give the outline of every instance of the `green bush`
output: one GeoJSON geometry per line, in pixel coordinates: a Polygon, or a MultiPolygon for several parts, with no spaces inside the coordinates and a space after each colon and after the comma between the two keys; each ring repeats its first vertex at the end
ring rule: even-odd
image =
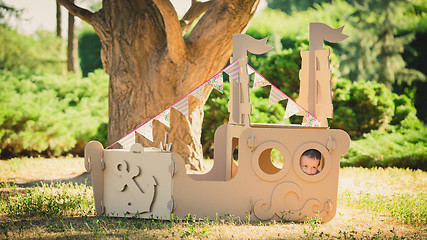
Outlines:
{"type": "Polygon", "coordinates": [[[80,60],[80,65],[82,72],[83,77],[87,77],[89,72],[93,72],[96,68],[97,69],[103,68],[101,59],[100,54],[101,48],[101,44],[100,40],[98,36],[94,30],[88,26],[83,30],[81,34],[79,34],[78,41],[78,52],[80,60]]]}
{"type": "Polygon", "coordinates": [[[341,166],[380,167],[395,167],[417,169],[427,171],[427,129],[424,127],[420,129],[404,129],[393,131],[389,133],[377,130],[363,136],[365,138],[356,141],[352,141],[350,150],[345,154],[341,160],[341,166]]]}
{"type": "Polygon", "coordinates": [[[23,155],[37,155],[41,153],[50,156],[58,156],[68,152],[80,155],[86,143],[92,136],[103,135],[97,132],[101,124],[107,122],[108,116],[107,108],[108,90],[108,76],[101,70],[95,72],[87,78],[83,78],[70,74],[67,78],[57,75],[49,74],[35,75],[29,70],[14,71],[0,71],[0,114],[0,136],[1,142],[0,149],[2,158],[23,155]]]}
{"type": "Polygon", "coordinates": [[[358,139],[364,134],[376,129],[384,129],[391,121],[394,114],[394,109],[393,94],[382,84],[370,81],[361,81],[352,83],[348,80],[342,79],[336,82],[333,98],[334,112],[334,116],[332,120],[330,120],[330,127],[342,129],[348,132],[352,139],[358,139]]]}
{"type": "Polygon", "coordinates": [[[36,73],[53,73],[60,74],[66,65],[65,49],[63,47],[62,40],[57,38],[53,33],[47,32],[39,32],[32,36],[27,36],[19,34],[18,32],[4,25],[0,24],[0,70],[5,70],[14,71],[24,66],[36,73]]]}

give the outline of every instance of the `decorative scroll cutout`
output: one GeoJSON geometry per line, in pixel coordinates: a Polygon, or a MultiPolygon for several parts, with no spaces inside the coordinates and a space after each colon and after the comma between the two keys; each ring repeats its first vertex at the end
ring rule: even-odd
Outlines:
{"type": "Polygon", "coordinates": [[[326,204],[322,205],[318,199],[312,198],[303,203],[299,209],[291,209],[285,205],[287,196],[293,194],[297,195],[297,200],[302,203],[301,201],[302,191],[301,187],[297,184],[293,182],[284,182],[277,185],[273,191],[270,202],[263,200],[259,200],[255,203],[254,208],[254,213],[259,219],[264,220],[268,220],[276,216],[283,219],[291,221],[297,221],[316,214],[321,218],[325,216],[328,212],[324,209],[327,205],[329,212],[333,208],[333,204],[329,200],[326,204]]]}

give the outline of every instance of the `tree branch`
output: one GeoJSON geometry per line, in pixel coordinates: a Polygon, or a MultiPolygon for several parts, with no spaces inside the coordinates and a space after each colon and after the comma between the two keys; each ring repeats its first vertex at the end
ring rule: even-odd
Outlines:
{"type": "Polygon", "coordinates": [[[183,39],[180,25],[177,14],[173,6],[169,0],[153,0],[153,1],[162,15],[165,26],[165,29],[167,41],[167,45],[169,52],[169,54],[173,62],[177,63],[185,56],[186,52],[186,46],[183,39]]]}
{"type": "Polygon", "coordinates": [[[63,6],[73,15],[78,17],[84,21],[92,25],[94,24],[95,19],[95,14],[91,12],[86,9],[81,8],[74,4],[74,2],[69,0],[57,0],[57,4],[58,3],[63,6]]]}
{"type": "Polygon", "coordinates": [[[190,8],[186,13],[182,19],[181,18],[180,22],[182,33],[183,37],[184,36],[190,28],[192,24],[199,16],[205,12],[211,4],[211,1],[203,2],[198,1],[200,0],[192,0],[192,4],[190,8]]]}

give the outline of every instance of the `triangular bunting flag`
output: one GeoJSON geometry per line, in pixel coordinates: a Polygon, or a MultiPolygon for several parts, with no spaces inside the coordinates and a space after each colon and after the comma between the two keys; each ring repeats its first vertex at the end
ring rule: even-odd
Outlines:
{"type": "Polygon", "coordinates": [[[222,93],[223,93],[223,78],[222,71],[207,81],[208,84],[222,93]]]}
{"type": "Polygon", "coordinates": [[[271,84],[266,80],[259,74],[256,71],[255,74],[254,79],[253,90],[254,90],[261,87],[266,86],[271,84]]]}
{"type": "Polygon", "coordinates": [[[203,96],[204,89],[204,85],[206,84],[204,84],[200,86],[192,92],[189,94],[199,99],[200,101],[203,96]]]}
{"type": "Polygon", "coordinates": [[[249,76],[250,75],[255,72],[252,67],[251,68],[248,64],[247,66],[247,71],[249,76]]]}
{"type": "Polygon", "coordinates": [[[167,109],[160,114],[155,117],[155,119],[159,121],[165,125],[165,126],[170,127],[170,108],[167,109]]]}
{"type": "Polygon", "coordinates": [[[320,126],[320,122],[312,115],[307,112],[306,112],[304,117],[303,124],[309,126],[318,126],[316,127],[320,126]]]}
{"type": "Polygon", "coordinates": [[[130,148],[135,142],[135,132],[133,131],[118,141],[119,144],[125,149],[130,149],[130,148]]]}
{"type": "Polygon", "coordinates": [[[272,86],[271,89],[269,99],[269,106],[271,106],[276,102],[282,100],[287,99],[287,96],[282,92],[278,89],[276,87],[272,86]]]}
{"type": "Polygon", "coordinates": [[[237,82],[239,82],[239,61],[236,61],[234,62],[222,70],[225,72],[230,76],[230,78],[237,82]]]}
{"type": "Polygon", "coordinates": [[[303,110],[300,106],[290,99],[288,99],[288,100],[285,112],[284,119],[286,119],[292,116],[302,110],[303,110]]]}
{"type": "Polygon", "coordinates": [[[188,96],[186,96],[186,97],[182,99],[175,103],[172,107],[173,107],[179,111],[187,117],[188,115],[188,96]]]}
{"type": "Polygon", "coordinates": [[[146,123],[135,130],[153,143],[153,119],[152,119],[146,123]]]}

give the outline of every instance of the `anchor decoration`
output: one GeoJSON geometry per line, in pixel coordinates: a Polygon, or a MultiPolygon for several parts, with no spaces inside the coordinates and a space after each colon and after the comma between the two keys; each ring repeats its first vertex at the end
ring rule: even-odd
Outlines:
{"type": "Polygon", "coordinates": [[[141,171],[140,167],[135,165],[130,168],[130,167],[126,160],[121,160],[116,163],[114,170],[116,175],[120,176],[120,181],[118,181],[118,191],[123,192],[129,190],[134,199],[127,201],[123,201],[128,204],[126,208],[128,211],[128,213],[142,213],[151,211],[151,207],[155,194],[155,189],[157,184],[156,180],[153,175],[148,182],[144,184],[144,188],[145,192],[142,190],[135,180],[136,177],[140,175],[141,171]]]}

